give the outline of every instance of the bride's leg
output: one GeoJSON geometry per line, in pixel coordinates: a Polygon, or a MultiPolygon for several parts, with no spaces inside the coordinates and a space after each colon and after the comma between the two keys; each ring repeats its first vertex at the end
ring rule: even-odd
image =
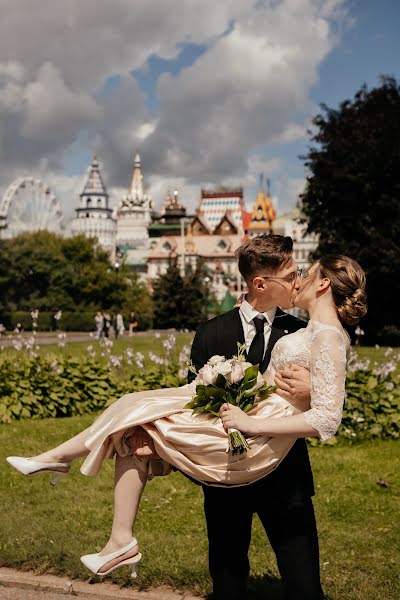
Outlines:
{"type": "Polygon", "coordinates": [[[89,429],[86,429],[55,448],[31,458],[40,462],[70,462],[75,459],[81,457],[86,456],[89,452],[85,445],[85,442],[89,435],[89,429]]]}
{"type": "MultiPolygon", "coordinates": [[[[110,538],[106,545],[100,553],[100,555],[105,555],[113,552],[129,544],[132,539],[132,532],[139,506],[141,497],[147,480],[147,469],[143,471],[138,468],[134,459],[130,456],[122,457],[117,454],[115,461],[114,502],[114,514],[112,528],[110,538]]],[[[109,569],[115,564],[121,562],[121,557],[118,558],[106,564],[100,571],[104,571],[109,569]]],[[[134,547],[128,554],[122,558],[125,559],[138,553],[138,548],[134,547]]]]}

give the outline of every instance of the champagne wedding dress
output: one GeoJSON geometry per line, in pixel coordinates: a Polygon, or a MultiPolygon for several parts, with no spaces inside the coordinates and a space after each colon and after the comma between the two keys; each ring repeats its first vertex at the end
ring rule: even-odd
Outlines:
{"type": "MultiPolygon", "coordinates": [[[[227,434],[219,417],[203,414],[192,416],[192,410],[183,408],[192,398],[192,387],[187,386],[138,392],[125,395],[105,410],[90,428],[86,446],[90,452],[81,468],[83,474],[91,476],[98,472],[104,460],[117,453],[123,457],[130,453],[127,438],[138,426],[143,427],[153,439],[155,447],[165,469],[162,474],[168,473],[172,465],[195,480],[210,485],[244,485],[260,479],[275,469],[287,454],[295,442],[295,438],[258,436],[247,438],[250,448],[246,453],[233,456],[227,453],[227,434]]],[[[308,424],[317,430],[322,440],[335,434],[340,423],[345,392],[346,357],[349,343],[343,330],[311,319],[306,327],[279,339],[273,348],[270,364],[265,376],[272,384],[275,371],[293,364],[302,365],[311,371],[311,408],[303,413],[308,424]]],[[[295,407],[275,393],[254,407],[248,414],[256,418],[269,418],[286,417],[293,414],[295,407]]],[[[143,468],[142,463],[137,458],[137,467],[143,468]]]]}

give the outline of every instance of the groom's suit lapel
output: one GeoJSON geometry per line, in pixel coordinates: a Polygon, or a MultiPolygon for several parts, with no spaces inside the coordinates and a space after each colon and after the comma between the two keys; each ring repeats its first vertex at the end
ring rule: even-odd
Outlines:
{"type": "Polygon", "coordinates": [[[238,307],[236,307],[224,315],[225,319],[221,323],[221,328],[219,334],[219,347],[227,358],[230,358],[238,353],[238,342],[243,345],[245,341],[243,328],[238,307]]]}

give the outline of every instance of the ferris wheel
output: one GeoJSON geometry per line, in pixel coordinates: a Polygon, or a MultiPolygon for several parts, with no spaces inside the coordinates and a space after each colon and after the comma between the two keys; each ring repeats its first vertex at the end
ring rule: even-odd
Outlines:
{"type": "Polygon", "coordinates": [[[9,186],[0,202],[0,238],[10,238],[21,233],[30,231],[47,230],[60,234],[64,230],[63,215],[59,202],[46,184],[42,180],[31,177],[20,177],[9,186]]]}

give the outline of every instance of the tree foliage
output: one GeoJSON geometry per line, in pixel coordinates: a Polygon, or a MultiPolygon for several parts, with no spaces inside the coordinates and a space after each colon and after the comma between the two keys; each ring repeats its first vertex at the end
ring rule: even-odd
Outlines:
{"type": "Polygon", "coordinates": [[[319,234],[319,242],[315,257],[328,253],[343,253],[357,260],[367,272],[367,285],[369,312],[362,324],[369,338],[389,340],[400,336],[400,324],[398,308],[400,285],[400,89],[396,80],[390,77],[384,77],[380,86],[370,90],[364,85],[358,92],[353,100],[345,100],[337,110],[322,105],[322,113],[316,116],[313,121],[316,131],[311,138],[313,144],[304,158],[310,174],[306,190],[301,199],[301,208],[308,222],[308,232],[319,234]]]}
{"type": "Polygon", "coordinates": [[[130,273],[123,263],[117,271],[110,262],[109,255],[92,239],[81,236],[65,238],[46,231],[31,233],[25,233],[8,240],[0,240],[0,314],[15,311],[30,311],[33,307],[43,311],[54,311],[60,308],[65,311],[84,311],[121,308],[130,311],[134,310],[139,315],[144,312],[150,319],[152,315],[151,300],[145,287],[138,284],[137,277],[134,273],[130,273]]]}
{"type": "Polygon", "coordinates": [[[188,266],[185,276],[181,275],[176,258],[170,262],[166,272],[155,280],[153,284],[154,324],[156,328],[196,329],[200,323],[207,320],[208,287],[205,281],[205,274],[203,264],[199,262],[195,270],[188,266]]]}

